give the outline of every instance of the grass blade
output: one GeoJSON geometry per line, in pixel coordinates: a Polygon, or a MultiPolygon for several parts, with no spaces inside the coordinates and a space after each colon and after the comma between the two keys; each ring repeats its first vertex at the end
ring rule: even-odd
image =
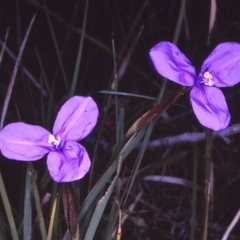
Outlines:
{"type": "MultiPolygon", "coordinates": [[[[80,222],[86,213],[93,202],[98,196],[98,195],[102,189],[104,189],[105,186],[114,173],[117,169],[117,161],[114,161],[108,168],[93,188],[89,195],[88,196],[85,200],[82,206],[82,208],[79,214],[78,219],[80,222]]],[[[121,154],[122,161],[124,161],[127,156],[132,150],[132,149],[136,147],[136,146],[140,141],[144,135],[145,133],[145,129],[142,129],[141,131],[133,135],[129,141],[128,140],[128,145],[121,154]]]]}
{"type": "Polygon", "coordinates": [[[17,57],[13,72],[11,78],[8,88],[6,97],[4,103],[2,112],[0,125],[0,129],[2,129],[4,122],[6,114],[11,96],[12,91],[15,81],[18,70],[25,46],[31,29],[36,16],[37,15],[34,15],[30,23],[28,28],[21,46],[20,49],[18,57],[17,57]]]}
{"type": "Polygon", "coordinates": [[[72,83],[69,94],[69,97],[73,96],[76,88],[76,84],[77,82],[79,71],[81,60],[83,45],[85,37],[85,32],[87,19],[88,5],[88,0],[86,0],[86,3],[84,13],[84,18],[83,22],[82,33],[81,35],[79,47],[75,69],[73,78],[72,83]]]}
{"type": "Polygon", "coordinates": [[[53,203],[51,215],[50,220],[49,227],[48,229],[47,240],[51,240],[52,239],[53,229],[54,224],[54,220],[56,216],[56,212],[57,208],[58,197],[56,196],[53,203]]]}
{"type": "Polygon", "coordinates": [[[24,208],[23,227],[23,239],[30,240],[32,239],[32,200],[31,198],[32,192],[31,175],[29,171],[26,171],[25,184],[25,189],[24,204],[24,208]]]}
{"type": "Polygon", "coordinates": [[[64,81],[66,89],[67,93],[68,92],[68,88],[69,89],[67,77],[64,66],[60,52],[56,38],[52,24],[51,20],[50,19],[49,13],[46,6],[45,0],[43,0],[44,6],[45,11],[47,19],[49,25],[50,31],[54,45],[58,59],[60,67],[64,81]]]}
{"type": "Polygon", "coordinates": [[[44,220],[42,209],[41,201],[40,200],[39,193],[36,181],[35,179],[34,170],[31,162],[29,162],[28,165],[28,169],[31,174],[32,185],[33,189],[33,194],[35,202],[35,206],[37,211],[37,213],[39,224],[41,234],[42,238],[42,239],[46,239],[46,229],[45,225],[44,220]]]}
{"type": "Polygon", "coordinates": [[[16,227],[12,213],[11,207],[9,201],[7,194],[2,177],[1,172],[0,174],[0,192],[2,199],[4,207],[7,217],[8,221],[11,231],[11,233],[13,240],[19,240],[18,235],[16,227]]]}
{"type": "Polygon", "coordinates": [[[164,99],[154,107],[141,116],[137,121],[136,120],[132,126],[131,126],[126,135],[128,136],[137,131],[138,131],[154,120],[155,118],[169,107],[183,94],[189,89],[185,87],[182,87],[177,91],[172,94],[166,98],[164,99]]]}
{"type": "Polygon", "coordinates": [[[116,170],[117,172],[109,187],[105,194],[99,201],[96,207],[93,215],[89,224],[89,227],[85,236],[84,240],[89,240],[93,239],[95,232],[100,220],[102,217],[103,212],[110,197],[117,181],[121,168],[123,160],[126,158],[127,154],[125,154],[129,152],[129,146],[131,150],[132,148],[132,143],[134,142],[136,134],[133,137],[129,139],[129,141],[125,144],[123,148],[118,155],[118,156],[115,161],[116,165],[116,170]]]}

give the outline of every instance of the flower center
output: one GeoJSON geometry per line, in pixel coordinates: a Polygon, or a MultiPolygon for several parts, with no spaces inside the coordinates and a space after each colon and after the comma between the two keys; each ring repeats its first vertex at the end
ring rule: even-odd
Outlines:
{"type": "Polygon", "coordinates": [[[203,76],[203,79],[199,82],[207,86],[213,86],[215,83],[213,79],[213,76],[210,72],[206,71],[203,76]]]}
{"type": "Polygon", "coordinates": [[[50,134],[49,136],[48,143],[50,144],[54,144],[52,145],[56,146],[56,149],[58,147],[61,142],[61,141],[60,137],[57,137],[57,139],[54,135],[50,134]]]}

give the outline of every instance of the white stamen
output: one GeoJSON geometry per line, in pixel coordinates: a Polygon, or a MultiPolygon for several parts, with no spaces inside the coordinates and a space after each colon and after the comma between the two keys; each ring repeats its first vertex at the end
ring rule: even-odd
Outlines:
{"type": "Polygon", "coordinates": [[[58,146],[59,145],[61,141],[60,137],[55,138],[55,136],[51,134],[49,136],[48,143],[51,144],[55,145],[57,148],[58,146]]]}

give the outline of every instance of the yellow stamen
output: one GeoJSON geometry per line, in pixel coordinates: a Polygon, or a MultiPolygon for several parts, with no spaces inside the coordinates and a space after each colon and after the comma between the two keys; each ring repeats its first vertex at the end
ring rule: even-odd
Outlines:
{"type": "Polygon", "coordinates": [[[213,75],[209,72],[207,72],[209,71],[205,72],[203,76],[204,78],[203,82],[202,83],[207,86],[213,86],[215,83],[213,79],[213,75]]]}
{"type": "Polygon", "coordinates": [[[204,78],[209,79],[207,80],[211,80],[213,77],[211,73],[209,72],[205,72],[204,74],[204,78]]]}

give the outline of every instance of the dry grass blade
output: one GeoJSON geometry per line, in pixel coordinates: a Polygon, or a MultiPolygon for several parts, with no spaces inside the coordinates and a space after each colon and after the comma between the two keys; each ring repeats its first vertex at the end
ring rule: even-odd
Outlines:
{"type": "Polygon", "coordinates": [[[229,226],[223,236],[221,240],[227,240],[232,230],[235,226],[239,220],[240,216],[240,208],[237,213],[229,226]]]}
{"type": "Polygon", "coordinates": [[[135,122],[128,131],[127,134],[127,136],[131,135],[133,133],[138,131],[144,127],[148,124],[154,119],[161,113],[164,111],[172,104],[182,95],[189,89],[185,87],[183,87],[176,92],[172,94],[163,100],[154,107],[148,111],[143,115],[136,121],[135,122]]]}
{"type": "Polygon", "coordinates": [[[52,209],[51,213],[49,225],[48,231],[47,238],[46,240],[51,240],[52,238],[53,228],[55,216],[56,215],[57,203],[58,200],[57,197],[54,199],[53,205],[51,211],[52,209]]]}
{"type": "Polygon", "coordinates": [[[6,97],[4,103],[1,117],[0,128],[0,130],[3,126],[5,118],[9,103],[12,91],[15,81],[18,70],[25,46],[31,29],[36,16],[36,14],[35,14],[32,19],[30,23],[26,33],[23,41],[20,48],[19,54],[16,61],[13,72],[11,78],[8,88],[6,97]]]}
{"type": "Polygon", "coordinates": [[[209,22],[208,37],[207,45],[209,45],[211,37],[211,34],[214,27],[216,21],[216,17],[217,7],[216,0],[211,0],[211,6],[210,15],[209,22]]]}
{"type": "MultiPolygon", "coordinates": [[[[115,229],[112,235],[112,238],[110,239],[114,239],[114,237],[116,234],[117,231],[117,235],[116,239],[119,240],[121,239],[122,233],[122,226],[127,219],[129,218],[129,214],[124,214],[124,216],[123,217],[123,213],[121,209],[120,204],[116,198],[114,197],[116,203],[118,207],[119,216],[118,219],[118,224],[117,229],[115,229]]],[[[130,213],[132,212],[141,198],[143,193],[143,191],[140,191],[138,195],[135,197],[135,201],[130,205],[127,212],[130,213]]]]}
{"type": "Polygon", "coordinates": [[[67,223],[72,240],[73,239],[79,239],[79,229],[77,220],[77,216],[73,199],[69,186],[68,187],[67,183],[61,183],[60,187],[61,191],[61,195],[64,211],[65,219],[67,223]]]}
{"type": "MultiPolygon", "coordinates": [[[[143,180],[148,181],[157,182],[161,182],[166,183],[179,185],[187,187],[194,187],[193,182],[183,178],[172,176],[153,175],[148,175],[143,178],[143,180]]],[[[201,189],[200,186],[197,186],[198,190],[201,189]]]]}

